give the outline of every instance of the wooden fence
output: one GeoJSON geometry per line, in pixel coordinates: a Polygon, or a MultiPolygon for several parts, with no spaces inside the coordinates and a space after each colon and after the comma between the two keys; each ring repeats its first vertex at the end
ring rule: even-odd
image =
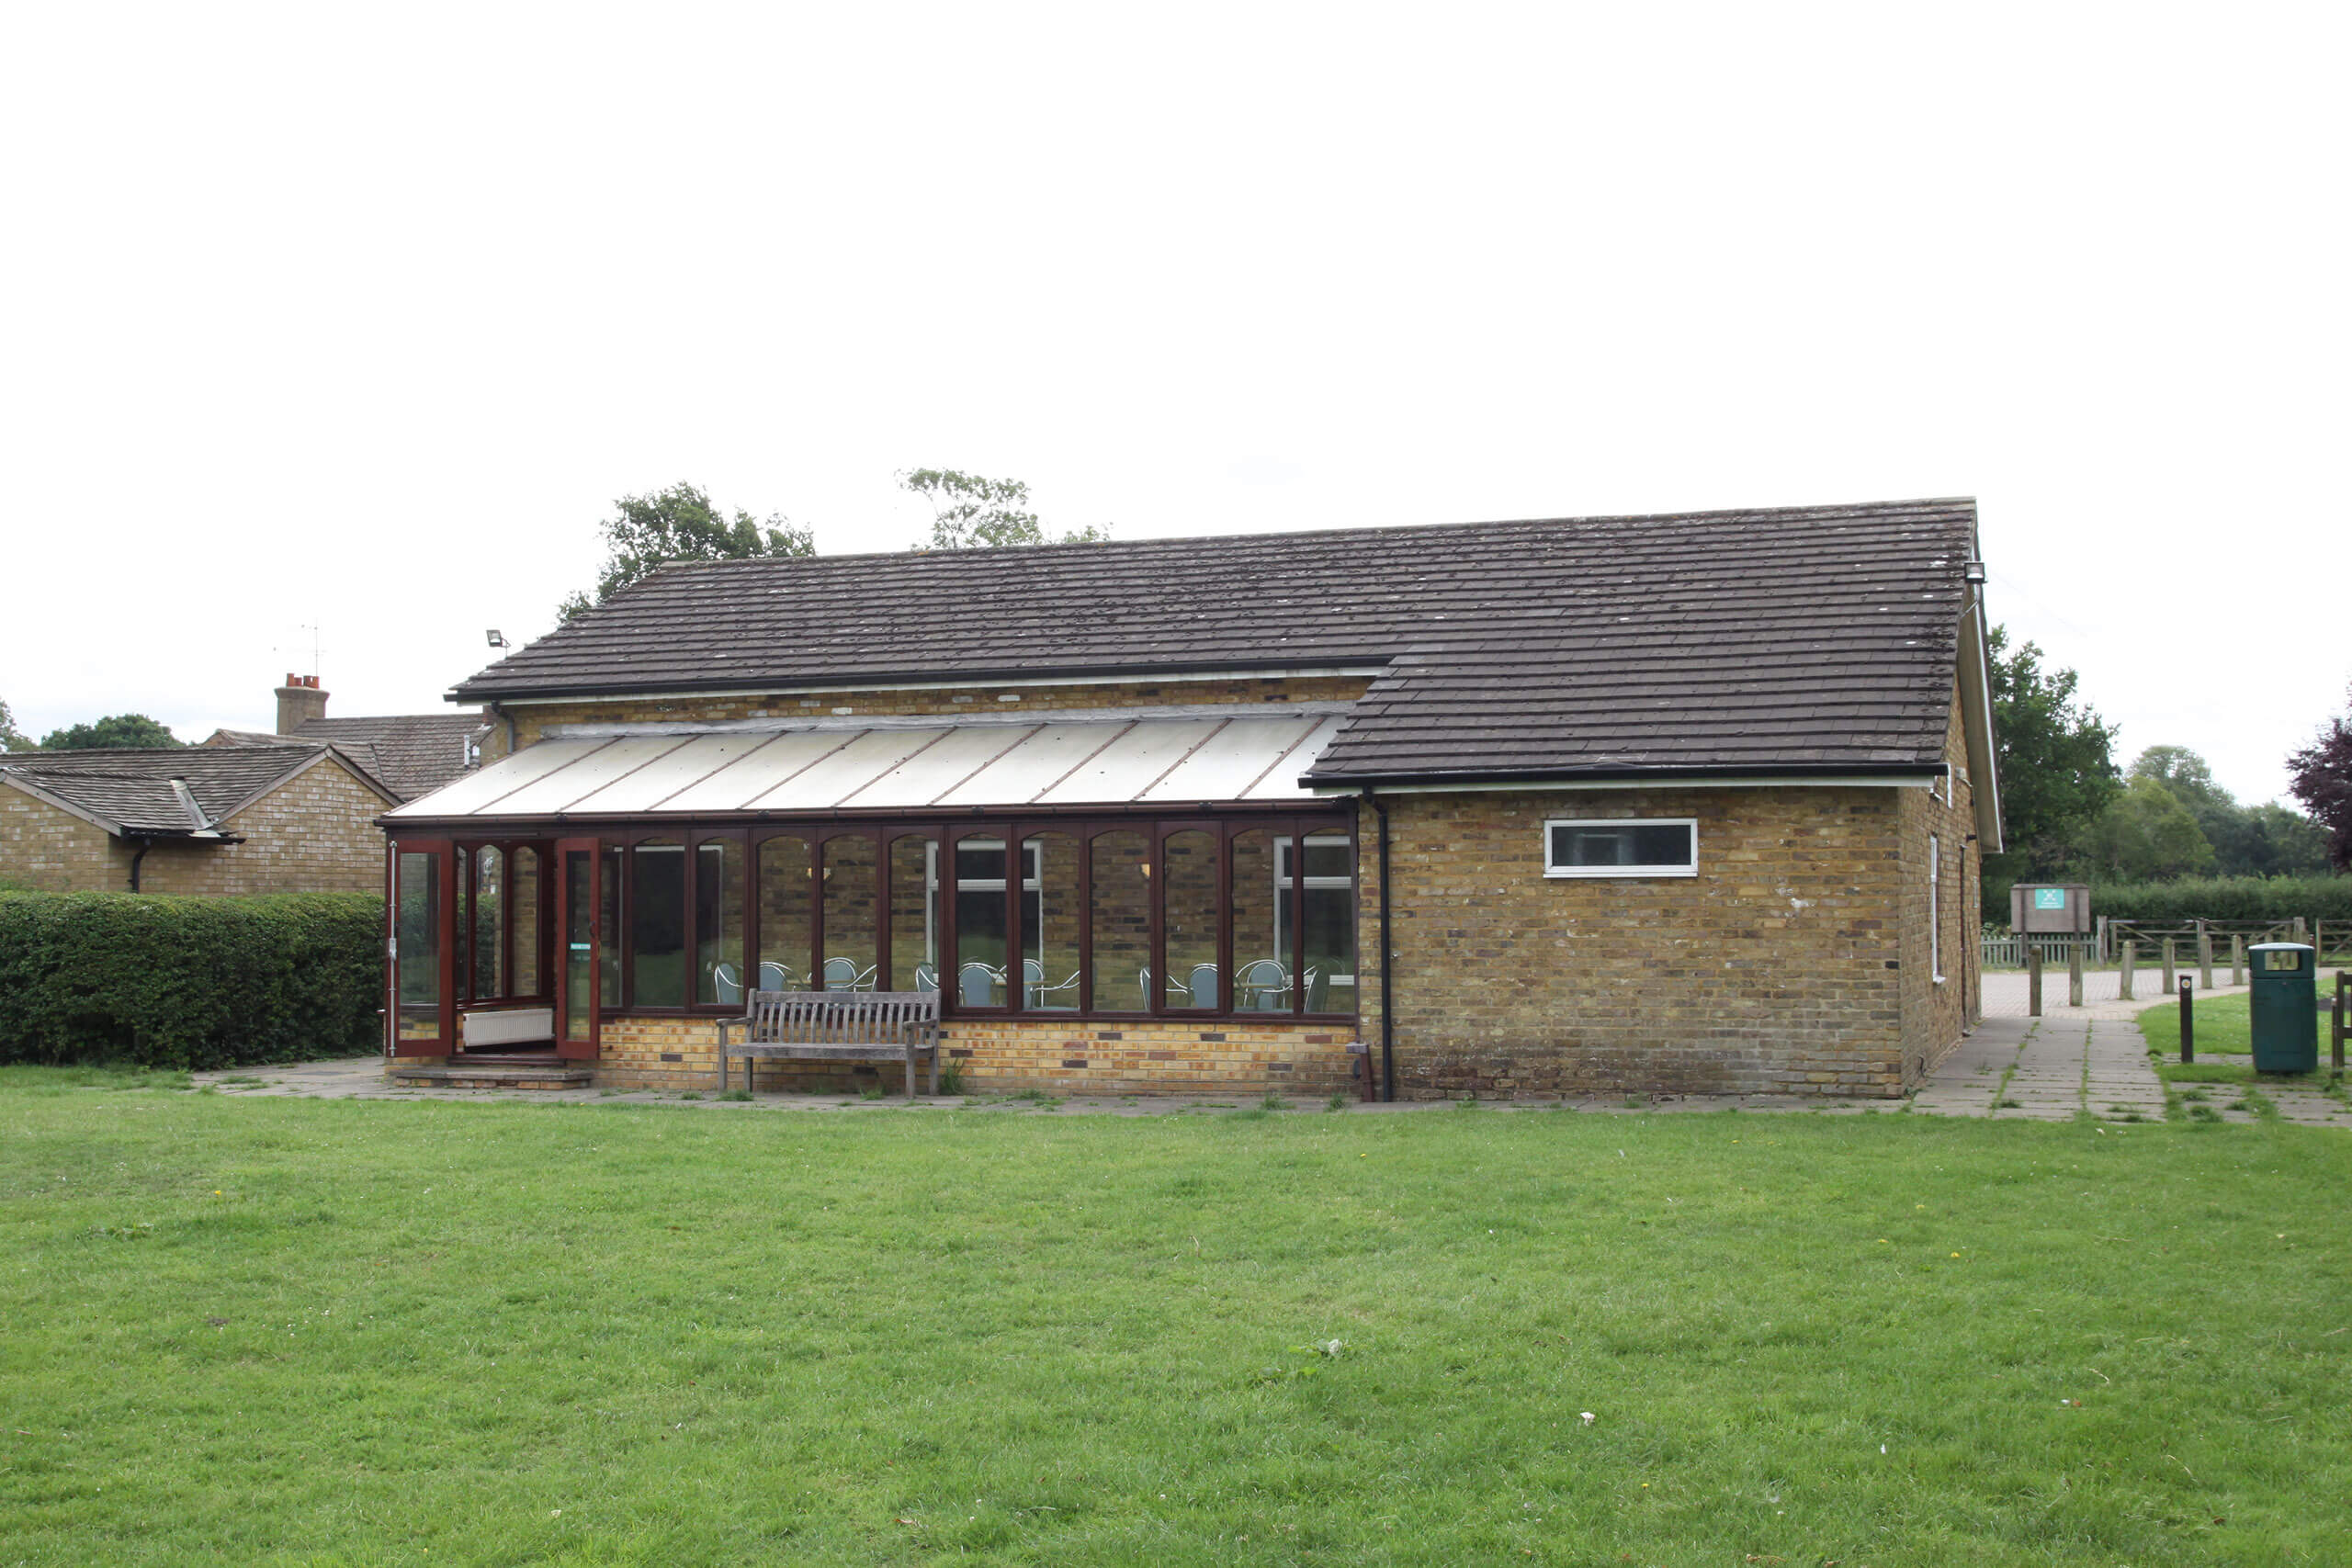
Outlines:
{"type": "Polygon", "coordinates": [[[1986,930],[1981,933],[1981,965],[1986,969],[2025,967],[2028,943],[2040,950],[2045,966],[2065,967],[2071,952],[2079,945],[2088,964],[2118,963],[2125,942],[2135,942],[2142,964],[2154,964],[2165,940],[2170,939],[2182,964],[2196,964],[2200,936],[2210,940],[2220,963],[2227,963],[2233,935],[2246,948],[2262,942],[2301,942],[2316,946],[2321,964],[2352,963],[2352,925],[2303,920],[2214,920],[2163,925],[2098,918],[2094,933],[2046,933],[2029,936],[1986,930]]]}

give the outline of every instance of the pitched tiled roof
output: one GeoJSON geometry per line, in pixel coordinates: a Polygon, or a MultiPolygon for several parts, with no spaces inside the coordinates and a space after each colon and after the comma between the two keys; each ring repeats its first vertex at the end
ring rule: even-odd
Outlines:
{"type": "Polygon", "coordinates": [[[673,565],[457,687],[458,700],[1095,675],[1360,666],[1381,673],[1309,776],[1331,784],[1413,777],[1638,773],[1663,770],[1888,771],[1931,768],[1941,758],[1968,563],[1975,555],[1973,502],[1951,500],[1656,516],[1545,520],[929,553],[673,565]]]}
{"type": "Polygon", "coordinates": [[[238,807],[313,761],[328,748],[320,743],[282,743],[271,745],[18,752],[0,756],[0,778],[12,779],[101,823],[113,832],[149,836],[185,836],[212,829],[238,807]],[[172,784],[182,779],[188,792],[184,799],[172,784]]]}
{"type": "MultiPolygon", "coordinates": [[[[298,739],[330,742],[404,801],[431,792],[466,771],[466,740],[484,722],[477,713],[311,718],[293,733],[298,739]]],[[[208,746],[249,746],[284,743],[289,737],[266,733],[222,729],[203,742],[208,746]]]]}

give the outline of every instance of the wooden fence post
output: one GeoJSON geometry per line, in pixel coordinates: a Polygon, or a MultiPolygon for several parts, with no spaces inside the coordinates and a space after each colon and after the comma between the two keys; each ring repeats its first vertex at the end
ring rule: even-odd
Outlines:
{"type": "Polygon", "coordinates": [[[2134,1000],[2134,972],[2137,955],[2137,941],[2127,939],[2122,942],[2119,977],[2119,1000],[2134,1000]]]}
{"type": "Polygon", "coordinates": [[[2340,1081],[2345,1072],[2347,1031],[2352,1031],[2352,974],[2339,971],[2337,975],[2333,1010],[2332,1039],[2332,1070],[2340,1081]]]}
{"type": "Polygon", "coordinates": [[[2231,986],[2237,987],[2245,984],[2245,945],[2243,936],[2237,932],[2231,935],[2231,986]]]}
{"type": "Polygon", "coordinates": [[[2197,941],[2200,989],[2210,991],[2212,987],[2212,943],[2210,931],[2203,920],[2198,923],[2197,941]]]}
{"type": "Polygon", "coordinates": [[[2077,942],[2071,945],[2069,951],[2069,1007],[2079,1010],[2084,1004],[2084,963],[2085,952],[2083,944],[2077,942]]]}
{"type": "Polygon", "coordinates": [[[2027,950],[2027,964],[2029,985],[2029,1016],[2038,1018],[2041,1016],[2041,956],[2039,945],[2032,943],[2029,937],[2027,950]]]}
{"type": "Polygon", "coordinates": [[[2168,996],[2176,991],[2176,942],[2174,938],[2168,936],[2164,939],[2162,945],[2162,968],[2164,989],[2168,996]]]}

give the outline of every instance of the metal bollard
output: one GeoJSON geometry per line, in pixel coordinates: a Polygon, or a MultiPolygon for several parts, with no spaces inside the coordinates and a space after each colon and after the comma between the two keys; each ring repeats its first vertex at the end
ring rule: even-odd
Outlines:
{"type": "Polygon", "coordinates": [[[2193,980],[2186,975],[2179,977],[2178,986],[2179,1025],[2180,1032],[2180,1061],[2184,1064],[2194,1063],[2193,980]]]}
{"type": "Polygon", "coordinates": [[[2042,1013],[2041,959],[2040,948],[2032,943],[2028,938],[2029,1017],[2039,1018],[2042,1013]]]}
{"type": "Polygon", "coordinates": [[[2119,976],[2119,1000],[2135,1000],[2134,978],[2137,954],[2137,943],[2135,940],[2127,940],[2122,943],[2119,976]]]}
{"type": "Polygon", "coordinates": [[[2069,952],[2069,1007],[2079,1010],[2084,1004],[2085,973],[2084,968],[2084,951],[2081,943],[2071,945],[2069,952]]]}

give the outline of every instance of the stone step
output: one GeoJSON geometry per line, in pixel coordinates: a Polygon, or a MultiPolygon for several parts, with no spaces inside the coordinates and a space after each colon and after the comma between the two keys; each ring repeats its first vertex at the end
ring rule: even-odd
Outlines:
{"type": "Polygon", "coordinates": [[[395,1082],[413,1087],[445,1089],[565,1089],[589,1087],[593,1079],[593,1069],[526,1066],[507,1066],[481,1064],[460,1066],[431,1066],[394,1069],[390,1076],[395,1082]]]}

